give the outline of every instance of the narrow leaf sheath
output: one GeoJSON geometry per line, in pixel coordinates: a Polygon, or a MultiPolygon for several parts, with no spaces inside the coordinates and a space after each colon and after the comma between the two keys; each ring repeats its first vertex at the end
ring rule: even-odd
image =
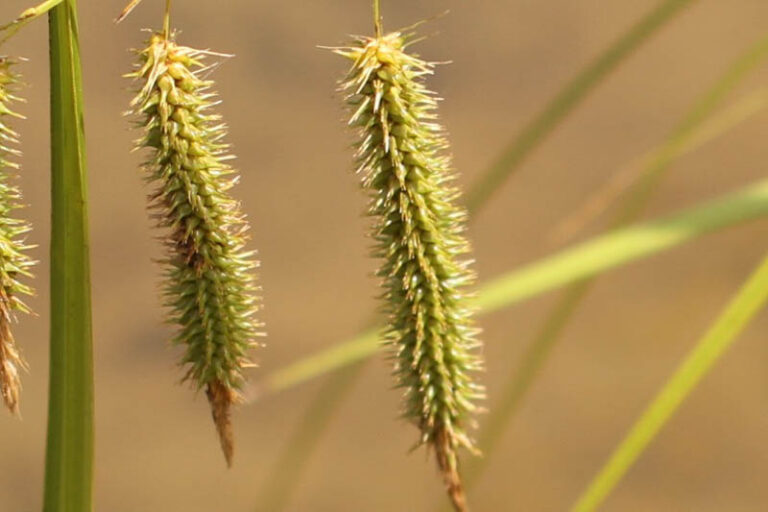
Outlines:
{"type": "Polygon", "coordinates": [[[26,367],[20,354],[11,330],[15,311],[29,312],[27,306],[19,299],[19,295],[33,295],[32,289],[20,281],[21,277],[31,278],[30,269],[34,264],[27,252],[31,247],[25,243],[25,236],[31,229],[29,224],[24,221],[13,218],[13,212],[20,207],[21,194],[19,188],[13,183],[18,165],[7,158],[20,155],[14,147],[18,142],[18,135],[8,125],[8,119],[22,117],[11,110],[10,104],[16,100],[11,91],[18,78],[11,68],[13,62],[0,56],[0,391],[6,406],[14,413],[18,413],[20,387],[20,371],[26,367]]]}
{"type": "Polygon", "coordinates": [[[210,112],[215,103],[215,95],[209,91],[213,83],[200,77],[208,52],[180,46],[160,34],[152,36],[146,49],[140,52],[140,67],[131,76],[144,82],[132,105],[146,133],[137,145],[150,150],[150,158],[145,164],[146,179],[153,187],[149,206],[159,226],[166,230],[166,258],[162,261],[166,277],[164,291],[171,322],[180,327],[174,341],[187,349],[181,364],[187,368],[185,378],[206,392],[227,462],[231,465],[233,454],[233,436],[230,418],[231,407],[237,400],[244,381],[244,369],[249,366],[248,352],[259,335],[261,326],[254,318],[260,307],[252,274],[256,265],[253,253],[245,250],[247,224],[238,204],[228,193],[238,179],[229,163],[228,146],[221,141],[226,131],[218,116],[210,112]]]}
{"type": "Polygon", "coordinates": [[[349,124],[358,132],[357,170],[370,197],[369,213],[374,219],[375,256],[383,262],[377,274],[382,279],[384,308],[388,318],[387,342],[392,348],[397,384],[405,390],[405,417],[417,425],[421,432],[420,443],[433,447],[450,496],[457,510],[467,510],[458,467],[458,450],[462,447],[475,451],[466,430],[476,409],[475,402],[483,398],[483,388],[475,382],[475,372],[481,369],[479,345],[466,290],[475,281],[468,257],[470,247],[464,236],[466,213],[455,205],[459,193],[453,185],[454,175],[448,153],[449,145],[437,120],[437,99],[423,85],[424,77],[432,73],[433,65],[405,52],[407,37],[398,32],[378,38],[359,37],[351,47],[335,50],[354,62],[342,85],[352,116],[349,124]]]}

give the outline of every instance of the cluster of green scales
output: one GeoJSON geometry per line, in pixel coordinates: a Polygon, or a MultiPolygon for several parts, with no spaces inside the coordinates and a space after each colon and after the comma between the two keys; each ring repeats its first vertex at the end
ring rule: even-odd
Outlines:
{"type": "MultiPolygon", "coordinates": [[[[420,429],[419,443],[433,450],[455,510],[467,510],[459,469],[459,450],[476,451],[469,433],[484,391],[473,375],[483,367],[467,289],[474,283],[469,245],[464,235],[467,213],[456,205],[459,195],[443,129],[437,121],[437,98],[423,84],[435,66],[405,51],[412,34],[395,32],[384,36],[377,22],[377,36],[357,38],[350,47],[333,49],[353,62],[341,88],[352,113],[350,123],[358,135],[356,166],[370,199],[368,213],[373,219],[374,256],[380,260],[379,276],[387,322],[384,337],[393,359],[397,385],[404,390],[404,416],[420,429]]],[[[207,395],[226,461],[231,464],[234,451],[231,412],[244,384],[250,349],[256,346],[263,327],[257,317],[261,305],[254,277],[255,253],[246,249],[248,224],[231,190],[238,181],[224,138],[227,127],[214,111],[216,98],[205,61],[218,54],[177,45],[167,14],[164,31],[153,34],[139,56],[137,70],[128,75],[140,85],[131,106],[143,133],[137,146],[148,151],[143,173],[151,189],[147,208],[165,236],[164,301],[176,330],[174,342],[184,347],[185,379],[207,395]]],[[[11,109],[13,84],[17,81],[8,59],[0,58],[0,368],[0,388],[7,407],[18,410],[19,374],[25,366],[10,330],[14,312],[28,310],[18,297],[33,292],[18,279],[29,276],[30,260],[25,236],[30,226],[12,218],[21,196],[13,181],[16,135],[7,121],[18,116],[11,109]]],[[[123,15],[131,11],[141,0],[134,0],[123,15]]]]}

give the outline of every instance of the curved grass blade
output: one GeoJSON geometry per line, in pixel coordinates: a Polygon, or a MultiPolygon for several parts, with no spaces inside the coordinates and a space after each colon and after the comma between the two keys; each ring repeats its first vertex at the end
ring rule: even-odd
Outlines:
{"type": "MultiPolygon", "coordinates": [[[[584,242],[494,279],[481,288],[475,302],[480,314],[487,314],[564,286],[692,241],[704,235],[768,215],[768,180],[762,180],[737,192],[702,204],[665,218],[612,232],[584,242]]],[[[261,394],[282,391],[370,356],[377,352],[380,341],[377,330],[370,330],[349,341],[337,344],[300,360],[272,373],[261,381],[261,394]]]]}
{"type": "Polygon", "coordinates": [[[660,29],[686,8],[699,0],[665,0],[641,19],[569,82],[521,132],[502,153],[469,191],[466,197],[466,205],[471,215],[484,205],[501,184],[523,164],[526,159],[544,140],[586,97],[597,86],[630,55],[660,29]]]}
{"type": "Polygon", "coordinates": [[[685,359],[643,413],[594,479],[572,508],[572,512],[591,512],[597,509],[684,401],[732,345],[737,337],[768,302],[768,258],[767,256],[709,330],[685,359]]]}
{"type": "Polygon", "coordinates": [[[76,6],[76,0],[66,0],[50,11],[51,65],[51,133],[52,189],[50,387],[44,506],[44,512],[88,512],[92,509],[93,442],[93,373],[87,190],[81,71],[76,6]]]}

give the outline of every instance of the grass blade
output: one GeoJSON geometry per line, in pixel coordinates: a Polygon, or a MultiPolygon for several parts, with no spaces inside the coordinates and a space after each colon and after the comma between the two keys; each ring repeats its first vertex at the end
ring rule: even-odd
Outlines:
{"type": "Polygon", "coordinates": [[[83,118],[82,89],[76,7],[76,0],[66,0],[50,11],[51,68],[52,237],[51,242],[51,322],[50,387],[44,506],[44,512],[88,512],[92,509],[93,440],[93,371],[88,226],[87,219],[87,183],[83,118]]]}
{"type": "Polygon", "coordinates": [[[585,98],[598,85],[632,53],[668,22],[697,0],[665,0],[641,19],[568,83],[532,121],[526,126],[468,192],[466,199],[466,204],[470,214],[477,211],[509,176],[516,171],[525,160],[543,141],[585,98]]]}
{"type": "Polygon", "coordinates": [[[685,211],[675,216],[627,228],[600,236],[496,279],[482,288],[476,304],[485,312],[492,312],[510,305],[579,280],[597,275],[616,267],[690,241],[706,233],[765,215],[768,211],[768,180],[763,180],[732,195],[712,201],[685,211]]]}
{"type": "Polygon", "coordinates": [[[685,359],[649,405],[607,462],[572,508],[572,512],[590,512],[596,510],[684,401],[734,342],[736,338],[768,301],[768,256],[761,264],[709,330],[685,359]]]}
{"type": "MultiPolygon", "coordinates": [[[[763,180],[725,197],[713,200],[666,218],[623,229],[597,237],[499,277],[482,287],[475,303],[484,315],[544,293],[689,242],[709,233],[768,215],[768,180],[763,180]]],[[[378,330],[370,330],[349,341],[337,344],[272,373],[262,381],[261,393],[282,391],[370,356],[377,351],[379,341],[378,330]]]]}

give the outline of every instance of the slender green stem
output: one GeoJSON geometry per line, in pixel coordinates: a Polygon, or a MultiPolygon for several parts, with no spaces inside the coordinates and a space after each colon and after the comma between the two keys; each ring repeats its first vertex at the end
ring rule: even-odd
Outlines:
{"type": "Polygon", "coordinates": [[[492,196],[509,176],[519,169],[526,159],[588,95],[598,85],[630,55],[678,14],[698,0],[665,0],[634,25],[615,42],[568,83],[532,121],[524,127],[521,132],[482,175],[466,196],[466,205],[472,215],[492,196]]]}
{"type": "Polygon", "coordinates": [[[51,305],[49,408],[45,482],[44,512],[91,512],[92,506],[94,403],[89,248],[87,212],[87,180],[83,118],[82,85],[76,5],[76,0],[66,0],[50,12],[51,70],[51,148],[52,168],[51,305]]]}
{"type": "Polygon", "coordinates": [[[383,33],[383,26],[381,14],[380,4],[380,0],[373,0],[374,24],[375,34],[377,38],[381,37],[383,33]]]}
{"type": "Polygon", "coordinates": [[[163,27],[163,33],[167,41],[170,37],[171,33],[171,14],[172,0],[166,0],[164,16],[163,27]]]}
{"type": "Polygon", "coordinates": [[[707,333],[700,340],[641,415],[623,440],[571,510],[575,512],[592,512],[599,507],[634,463],[695,388],[721,358],[735,341],[737,337],[763,308],[768,300],[768,257],[766,257],[707,333]]]}

